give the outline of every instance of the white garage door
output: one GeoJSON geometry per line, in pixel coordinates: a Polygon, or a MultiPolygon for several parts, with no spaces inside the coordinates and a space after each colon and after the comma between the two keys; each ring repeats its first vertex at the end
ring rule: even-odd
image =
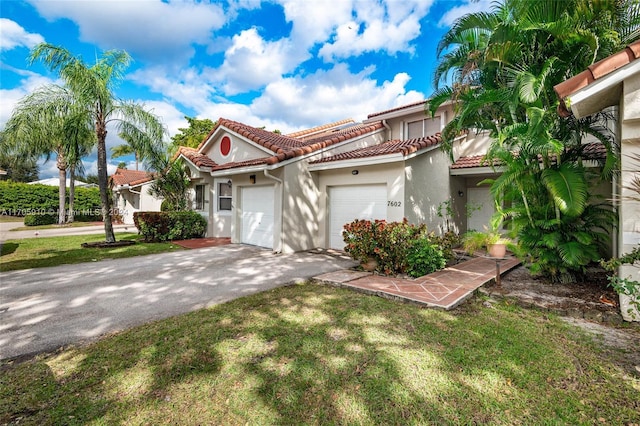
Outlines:
{"type": "Polygon", "coordinates": [[[241,242],[247,244],[269,248],[273,248],[274,236],[274,186],[253,186],[241,188],[242,225],[241,234],[241,242]]]}
{"type": "Polygon", "coordinates": [[[367,220],[379,219],[386,220],[387,216],[387,193],[386,184],[378,185],[342,186],[329,188],[329,214],[330,248],[343,250],[344,244],[342,233],[344,225],[351,222],[356,219],[369,219],[367,220]]]}

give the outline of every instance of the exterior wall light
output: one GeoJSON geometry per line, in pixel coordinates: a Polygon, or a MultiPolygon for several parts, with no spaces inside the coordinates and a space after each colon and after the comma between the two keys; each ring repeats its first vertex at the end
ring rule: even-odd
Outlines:
{"type": "Polygon", "coordinates": [[[255,175],[251,175],[249,176],[250,182],[251,184],[255,184],[256,182],[256,175],[254,174],[255,175]]]}
{"type": "Polygon", "coordinates": [[[228,187],[232,187],[232,181],[229,179],[227,183],[228,187]]]}
{"type": "Polygon", "coordinates": [[[359,171],[357,170],[352,170],[351,174],[354,175],[358,175],[359,171]]]}
{"type": "Polygon", "coordinates": [[[459,190],[458,193],[459,197],[463,197],[464,196],[464,192],[461,190],[459,190]]]}

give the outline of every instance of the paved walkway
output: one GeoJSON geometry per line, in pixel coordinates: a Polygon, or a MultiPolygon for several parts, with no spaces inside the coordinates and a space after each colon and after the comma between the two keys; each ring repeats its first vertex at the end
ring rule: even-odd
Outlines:
{"type": "MultiPolygon", "coordinates": [[[[316,281],[337,285],[388,298],[414,302],[431,307],[446,309],[452,309],[470,297],[480,287],[496,278],[496,260],[484,257],[478,257],[434,273],[415,279],[405,279],[375,275],[365,272],[346,270],[332,272],[314,277],[316,281]]],[[[520,262],[513,257],[498,261],[501,275],[517,266],[520,262]]]]}
{"type": "MultiPolygon", "coordinates": [[[[23,222],[10,222],[6,223],[0,223],[0,242],[17,239],[60,236],[69,235],[81,235],[104,234],[104,224],[94,224],[78,227],[56,227],[47,229],[14,231],[10,230],[24,226],[23,222]]],[[[137,233],[137,229],[134,225],[114,224],[113,227],[115,233],[124,232],[130,232],[137,233]]]]}

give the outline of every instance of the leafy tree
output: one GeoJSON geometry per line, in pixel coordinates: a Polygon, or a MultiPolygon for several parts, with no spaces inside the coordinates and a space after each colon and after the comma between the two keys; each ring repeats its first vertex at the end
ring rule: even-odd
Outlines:
{"type": "Polygon", "coordinates": [[[190,180],[184,165],[180,162],[172,161],[168,158],[163,159],[157,159],[156,167],[159,171],[154,181],[151,183],[149,191],[153,196],[163,199],[162,208],[163,211],[185,211],[190,210],[188,195],[190,180]]]}
{"type": "Polygon", "coordinates": [[[589,198],[589,189],[597,179],[610,177],[617,165],[617,156],[612,134],[606,130],[607,114],[601,114],[579,120],[572,117],[562,119],[557,113],[558,100],[553,90],[554,85],[580,72],[593,62],[610,55],[639,36],[640,12],[636,0],[597,2],[582,0],[554,1],[505,0],[490,11],[466,15],[457,20],[443,37],[438,48],[440,62],[434,75],[434,82],[439,86],[429,106],[432,113],[444,100],[457,99],[456,115],[443,131],[446,149],[451,150],[452,139],[467,128],[488,132],[492,141],[487,157],[491,164],[499,163],[505,170],[492,184],[492,194],[507,207],[501,211],[521,247],[521,254],[534,271],[562,281],[572,280],[589,263],[598,259],[606,229],[614,220],[610,210],[589,198]],[[582,164],[584,159],[582,141],[587,134],[596,137],[607,148],[607,159],[602,163],[600,176],[592,176],[582,164]]]}
{"type": "Polygon", "coordinates": [[[68,88],[54,85],[40,88],[20,100],[6,125],[5,135],[10,146],[17,154],[29,157],[35,157],[44,155],[48,161],[54,154],[56,158],[56,165],[59,171],[59,197],[58,224],[64,224],[66,217],[66,185],[67,169],[77,167],[81,162],[81,158],[88,150],[87,146],[93,143],[93,136],[90,129],[90,123],[85,120],[73,99],[73,95],[68,88]]]}
{"type": "Polygon", "coordinates": [[[180,133],[173,136],[169,147],[169,153],[175,153],[182,146],[194,148],[197,148],[200,144],[216,125],[216,122],[214,122],[209,119],[199,119],[186,116],[185,117],[189,124],[189,128],[179,128],[180,133]]]}
{"type": "Polygon", "coordinates": [[[21,155],[13,150],[4,136],[4,132],[0,132],[0,169],[4,170],[8,174],[0,176],[0,179],[9,180],[16,182],[29,182],[37,180],[39,172],[37,162],[37,157],[21,155]]]}
{"type": "MultiPolygon", "coordinates": [[[[68,88],[65,92],[79,115],[78,122],[90,123],[97,142],[97,151],[98,175],[106,242],[116,242],[110,215],[111,205],[108,186],[106,142],[107,124],[112,123],[120,134],[127,135],[135,140],[145,137],[157,145],[161,145],[165,131],[158,118],[142,106],[135,103],[117,99],[113,91],[117,83],[123,78],[123,74],[130,62],[130,57],[125,51],[117,50],[107,51],[91,66],[62,47],[41,43],[34,48],[30,55],[31,63],[39,60],[52,71],[57,72],[68,88]]],[[[57,86],[50,86],[52,97],[61,93],[61,88],[57,86]]]]}

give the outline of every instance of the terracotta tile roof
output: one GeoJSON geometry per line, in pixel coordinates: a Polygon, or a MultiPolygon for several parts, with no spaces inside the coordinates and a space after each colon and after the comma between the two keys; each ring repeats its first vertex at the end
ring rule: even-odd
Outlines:
{"type": "Polygon", "coordinates": [[[146,171],[127,170],[127,169],[118,168],[114,174],[110,176],[110,180],[116,185],[123,185],[136,186],[154,179],[154,175],[146,171]]]}
{"type": "MultiPolygon", "coordinates": [[[[470,168],[487,167],[491,166],[485,156],[486,155],[476,155],[474,156],[467,156],[461,157],[450,166],[451,169],[463,169],[470,168]]],[[[581,157],[585,160],[601,160],[606,158],[607,151],[604,145],[598,142],[593,142],[582,145],[583,150],[581,157]]],[[[501,161],[494,160],[493,165],[497,166],[501,165],[501,161]]]]}
{"type": "Polygon", "coordinates": [[[347,160],[362,158],[366,158],[391,154],[400,153],[403,155],[407,155],[429,147],[435,146],[441,142],[440,133],[426,137],[407,140],[403,141],[397,140],[392,140],[375,145],[342,153],[312,162],[311,164],[324,163],[336,161],[347,160]]]}
{"type": "Polygon", "coordinates": [[[213,168],[218,165],[209,157],[205,155],[200,153],[195,149],[187,147],[181,146],[175,156],[174,154],[174,159],[181,155],[182,155],[191,161],[195,165],[198,167],[208,167],[213,168]]]}
{"type": "Polygon", "coordinates": [[[421,105],[422,104],[426,104],[427,100],[423,100],[421,101],[420,101],[405,105],[390,109],[383,111],[373,113],[368,115],[367,118],[369,119],[378,116],[386,114],[408,108],[410,108],[421,105]]]}
{"type": "Polygon", "coordinates": [[[308,135],[319,133],[326,130],[336,128],[336,127],[351,123],[356,123],[353,119],[349,118],[332,123],[326,124],[308,129],[286,134],[286,136],[300,139],[304,139],[308,135]]]}
{"type": "Polygon", "coordinates": [[[202,145],[196,150],[182,146],[176,155],[182,154],[199,167],[211,167],[213,171],[260,165],[271,165],[297,157],[302,156],[345,141],[380,130],[384,128],[382,122],[378,122],[356,125],[328,133],[324,133],[305,140],[282,135],[256,128],[234,121],[220,118],[217,127],[222,126],[236,133],[273,152],[273,155],[246,161],[221,164],[217,164],[207,156],[200,152],[202,145]]]}
{"type": "Polygon", "coordinates": [[[624,66],[640,58],[640,39],[619,52],[601,60],[589,66],[588,69],[565,81],[554,86],[554,90],[561,101],[559,108],[559,113],[564,116],[571,114],[565,104],[566,98],[599,79],[624,66]]]}

